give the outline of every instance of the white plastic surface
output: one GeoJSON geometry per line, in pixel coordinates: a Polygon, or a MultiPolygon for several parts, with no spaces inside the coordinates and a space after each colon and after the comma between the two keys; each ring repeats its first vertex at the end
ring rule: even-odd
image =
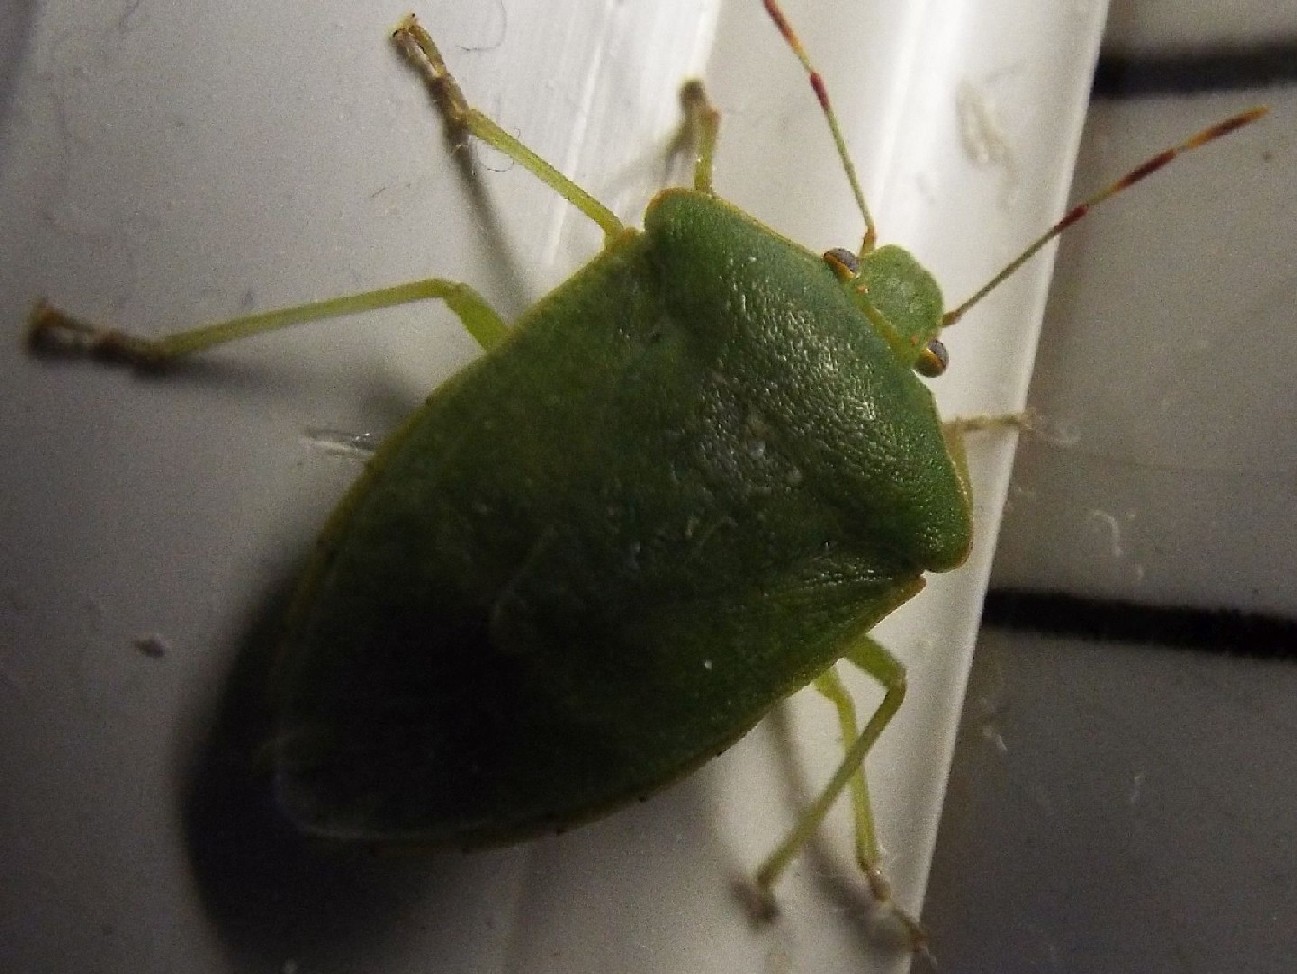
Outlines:
{"type": "MultiPolygon", "coordinates": [[[[841,752],[827,707],[806,693],[708,768],[653,800],[572,834],[498,852],[292,871],[249,859],[233,828],[227,855],[200,857],[179,813],[194,754],[237,648],[358,468],[318,431],[382,432],[474,352],[451,316],[436,308],[412,308],[251,341],[163,379],[33,361],[19,348],[20,321],[42,293],[75,312],[147,332],[431,274],[470,281],[510,314],[596,251],[598,234],[523,171],[485,150],[486,209],[465,190],[418,84],[387,47],[386,31],[403,10],[327,0],[306,7],[111,0],[103,3],[48,2],[22,9],[7,47],[0,180],[0,315],[12,336],[0,349],[0,441],[5,451],[0,522],[0,780],[4,780],[0,963],[5,970],[491,972],[863,971],[901,969],[907,959],[870,947],[865,886],[851,864],[847,816],[837,813],[780,886],[781,919],[754,929],[731,891],[778,838],[841,752]]],[[[1062,211],[1104,9],[1103,0],[790,4],[788,12],[827,78],[884,239],[910,247],[958,301],[1062,211]]],[[[702,69],[715,33],[707,79],[723,115],[717,189],[808,248],[857,245],[861,228],[807,83],[755,0],[727,5],[679,0],[618,4],[502,2],[418,7],[472,100],[630,219],[660,181],[681,78],[702,69]]],[[[970,565],[938,580],[880,631],[910,668],[912,693],[869,764],[889,871],[902,904],[918,909],[1011,452],[1009,435],[971,442],[980,539],[970,565]]],[[[1022,403],[1049,272],[1039,259],[950,333],[952,368],[937,392],[948,414],[1014,411],[1022,403]]],[[[868,707],[877,690],[855,680],[868,707]]]]}

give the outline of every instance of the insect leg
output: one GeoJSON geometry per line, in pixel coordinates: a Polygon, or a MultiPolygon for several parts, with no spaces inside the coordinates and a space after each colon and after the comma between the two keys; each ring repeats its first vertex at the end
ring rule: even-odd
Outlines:
{"type": "Polygon", "coordinates": [[[680,98],[685,117],[677,144],[690,147],[695,154],[694,189],[700,192],[711,194],[713,190],[712,181],[714,157],[719,127],[720,115],[708,98],[702,81],[694,79],[685,82],[681,89],[680,98]]]}
{"type": "MultiPolygon", "coordinates": [[[[850,780],[856,831],[855,853],[858,865],[867,876],[874,899],[892,914],[904,928],[913,951],[926,952],[927,934],[915,919],[896,905],[892,897],[890,884],[881,868],[881,853],[878,843],[863,758],[850,780]]],[[[815,687],[835,706],[844,742],[857,739],[857,722],[854,701],[835,670],[829,669],[816,680],[815,687]]],[[[903,667],[880,645],[870,639],[873,644],[869,652],[880,654],[885,658],[885,670],[891,674],[882,682],[891,690],[898,678],[903,692],[905,677],[903,667]]],[[[853,659],[872,676],[881,679],[875,670],[853,659]]]]}
{"type": "MultiPolygon", "coordinates": [[[[850,779],[853,812],[856,822],[856,860],[869,877],[872,890],[879,899],[885,899],[888,894],[885,881],[878,872],[876,864],[879,856],[867,781],[862,761],[850,779]]],[[[854,701],[835,668],[830,668],[814,681],[816,690],[832,703],[837,713],[843,743],[856,740],[860,734],[854,701]]]]}
{"type": "Polygon", "coordinates": [[[926,953],[926,934],[916,920],[899,908],[892,899],[890,885],[883,873],[863,764],[868,753],[901,704],[907,688],[904,666],[878,642],[865,634],[847,649],[843,656],[883,685],[885,692],[883,700],[862,731],[858,732],[854,702],[835,671],[829,669],[815,681],[815,687],[835,705],[845,741],[852,741],[834,775],[819,795],[802,814],[790,834],[762,865],[757,874],[758,886],[767,891],[782,871],[819,826],[828,809],[846,786],[851,786],[856,824],[856,858],[868,881],[875,900],[895,917],[905,929],[912,951],[926,953]]]}
{"type": "Polygon", "coordinates": [[[952,432],[961,435],[966,433],[1005,429],[1027,430],[1031,428],[1030,418],[1026,412],[991,414],[982,414],[956,417],[943,423],[943,427],[948,437],[952,432]]]}
{"type": "Polygon", "coordinates": [[[625,231],[623,224],[609,209],[479,110],[470,106],[429,34],[411,14],[402,20],[392,34],[393,42],[423,77],[446,123],[448,136],[455,144],[463,144],[465,135],[470,134],[500,151],[521,165],[575,206],[603,230],[608,241],[625,231]]]}
{"type": "Polygon", "coordinates": [[[428,299],[442,299],[483,349],[497,344],[508,332],[508,326],[475,290],[462,283],[434,278],[240,317],[151,338],[139,336],[89,323],[59,310],[43,300],[37,303],[29,316],[27,342],[34,353],[70,356],[82,355],[142,367],[156,367],[218,345],[302,323],[378,309],[428,299]]]}

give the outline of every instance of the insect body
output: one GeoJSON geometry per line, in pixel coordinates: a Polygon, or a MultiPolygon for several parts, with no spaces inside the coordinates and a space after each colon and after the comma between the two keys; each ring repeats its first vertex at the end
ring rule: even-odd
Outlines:
{"type": "MultiPolygon", "coordinates": [[[[293,602],[273,680],[275,792],[288,818],[314,836],[390,843],[474,845],[508,842],[578,823],[657,790],[726,748],[786,695],[812,682],[838,706],[848,746],[837,773],[757,876],[769,888],[842,790],[855,781],[859,858],[880,901],[887,895],[860,765],[905,693],[903,668],[868,633],[876,623],[922,588],[924,572],[950,570],[964,561],[971,539],[970,497],[958,425],[944,425],[921,378],[945,367],[936,335],[970,305],[945,314],[937,283],[903,249],[879,246],[823,87],[773,0],[765,4],[811,74],[867,226],[861,251],[815,255],[752,220],[711,192],[717,117],[696,83],[685,87],[688,117],[699,147],[693,188],[666,190],[648,206],[642,231],[624,228],[613,214],[466,102],[428,35],[410,17],[394,38],[425,74],[454,139],[475,135],[529,168],[603,228],[607,245],[598,257],[528,311],[511,329],[466,285],[435,279],[253,316],[153,339],[99,329],[41,303],[33,314],[31,338],[151,365],[288,324],[426,298],[443,299],[488,352],[440,388],[384,443],[331,517],[293,602]],[[862,731],[831,666],[846,657],[884,684],[885,700],[862,731]]],[[[1190,140],[1188,148],[1252,119],[1252,112],[1190,140]]],[[[919,947],[918,925],[897,911],[919,947]]],[[[1028,248],[1032,254],[1073,216],[1028,248]]]]}
{"type": "MultiPolygon", "coordinates": [[[[689,191],[672,191],[649,207],[644,233],[628,234],[526,314],[508,339],[436,393],[382,448],[327,533],[299,598],[282,673],[285,739],[280,748],[280,794],[293,817],[324,834],[464,842],[497,841],[562,826],[645,794],[727,747],[782,697],[813,680],[880,619],[921,587],[921,572],[951,568],[963,561],[971,536],[966,485],[947,450],[929,391],[867,322],[858,276],[842,281],[824,261],[775,236],[723,202],[689,191]],[[718,275],[713,260],[722,245],[733,256],[718,275]]],[[[936,286],[899,251],[878,251],[884,274],[899,264],[915,276],[904,296],[933,325],[941,312],[936,286]]],[[[884,305],[871,312],[889,320],[910,309],[884,305]]]]}

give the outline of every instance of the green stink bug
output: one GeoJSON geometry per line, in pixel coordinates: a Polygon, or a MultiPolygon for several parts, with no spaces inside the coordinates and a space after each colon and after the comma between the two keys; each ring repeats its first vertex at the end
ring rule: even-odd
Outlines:
{"type": "MultiPolygon", "coordinates": [[[[657,787],[738,735],[777,699],[845,653],[887,679],[894,693],[870,732],[879,730],[899,698],[897,671],[880,649],[865,640],[846,653],[846,633],[864,629],[915,590],[922,570],[953,567],[966,549],[969,526],[965,485],[926,394],[910,372],[940,325],[936,286],[902,251],[864,247],[859,268],[839,254],[826,262],[782,241],[709,198],[709,147],[698,167],[700,194],[670,192],[654,205],[645,235],[631,238],[603,219],[614,240],[591,268],[535,308],[515,335],[501,340],[498,320],[465,289],[442,283],[369,297],[374,304],[422,294],[446,297],[493,353],[447,386],[387,445],[331,526],[297,609],[283,674],[285,724],[279,739],[281,793],[298,821],[326,834],[472,842],[510,839],[582,817],[657,787]],[[429,632],[447,632],[482,656],[448,660],[440,671],[408,671],[429,632]],[[428,496],[446,506],[431,553],[401,548],[414,535],[400,519],[406,502],[428,517],[428,496]],[[437,827],[425,823],[445,791],[477,804],[452,810],[437,827]],[[414,581],[447,598],[430,617],[421,598],[393,594],[414,581]],[[452,762],[411,780],[411,758],[444,755],[452,762]],[[849,321],[853,326],[805,341],[809,326],[849,321]],[[447,683],[455,689],[428,721],[428,700],[447,683]],[[686,654],[657,671],[650,648],[686,654]],[[373,643],[393,659],[356,658],[355,647],[373,643]],[[781,271],[753,279],[737,256],[781,271]],[[483,772],[483,749],[509,762],[483,772]],[[639,653],[591,656],[603,646],[639,653]],[[426,693],[391,692],[433,681],[426,693]],[[847,389],[823,380],[846,372],[847,389]],[[448,768],[464,777],[447,789],[448,768]]],[[[843,763],[844,781],[870,744],[866,735],[843,763]]],[[[200,345],[235,337],[229,326],[198,338],[200,345]]],[[[432,57],[412,25],[401,35],[432,57]]],[[[40,327],[72,324],[47,310],[40,327]]],[[[289,322],[280,316],[252,325],[259,330],[289,322]]],[[[124,343],[144,358],[157,345],[124,343]]]]}

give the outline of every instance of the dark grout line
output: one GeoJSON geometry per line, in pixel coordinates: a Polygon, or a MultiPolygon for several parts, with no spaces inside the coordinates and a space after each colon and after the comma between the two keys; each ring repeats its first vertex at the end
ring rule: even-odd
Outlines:
{"type": "Polygon", "coordinates": [[[1105,51],[1101,53],[1092,86],[1092,96],[1096,98],[1121,99],[1155,95],[1183,95],[1258,89],[1286,83],[1297,83],[1297,40],[1285,40],[1238,47],[1203,48],[1134,54],[1105,51]]]}
{"type": "Polygon", "coordinates": [[[1096,641],[1146,644],[1208,651],[1246,657],[1297,661],[1297,620],[1280,616],[1225,608],[1215,609],[1167,605],[1146,605],[1113,599],[1089,598],[1064,593],[1014,589],[991,589],[985,600],[982,622],[988,627],[1056,636],[1069,636],[1096,641]]]}

